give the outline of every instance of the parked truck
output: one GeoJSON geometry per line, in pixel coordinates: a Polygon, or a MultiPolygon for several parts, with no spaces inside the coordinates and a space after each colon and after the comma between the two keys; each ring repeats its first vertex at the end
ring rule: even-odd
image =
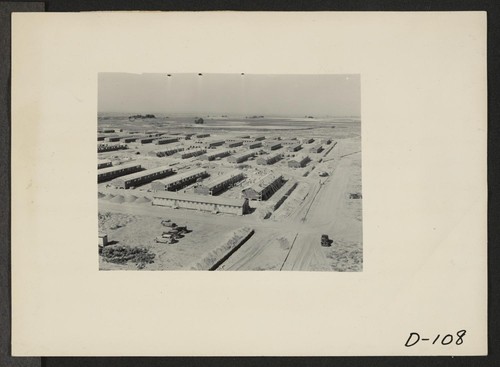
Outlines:
{"type": "Polygon", "coordinates": [[[321,240],[321,246],[325,247],[329,247],[330,245],[330,240],[328,236],[329,235],[323,234],[322,233],[321,240]]]}

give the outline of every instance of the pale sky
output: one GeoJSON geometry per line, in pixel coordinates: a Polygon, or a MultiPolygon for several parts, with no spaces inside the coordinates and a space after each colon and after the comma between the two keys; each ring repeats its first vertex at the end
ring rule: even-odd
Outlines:
{"type": "Polygon", "coordinates": [[[168,78],[167,73],[161,74],[98,73],[98,112],[144,113],[164,113],[209,114],[283,116],[360,116],[360,75],[287,75],[229,74],[172,74],[168,78]]]}

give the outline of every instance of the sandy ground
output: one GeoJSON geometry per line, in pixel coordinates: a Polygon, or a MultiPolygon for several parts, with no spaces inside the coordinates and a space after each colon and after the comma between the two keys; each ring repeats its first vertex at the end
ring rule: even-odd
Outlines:
{"type": "MultiPolygon", "coordinates": [[[[150,216],[118,213],[111,211],[101,210],[100,214],[110,215],[100,226],[100,230],[108,233],[110,240],[122,245],[145,247],[156,255],[153,263],[146,266],[145,270],[179,270],[188,264],[196,260],[205,253],[219,245],[222,238],[229,235],[234,226],[221,223],[215,226],[208,223],[188,221],[181,218],[173,220],[180,225],[187,225],[192,232],[188,233],[177,243],[171,244],[155,243],[154,238],[161,235],[163,231],[169,230],[161,224],[161,219],[173,219],[169,216],[150,216]],[[117,222],[121,227],[116,228],[117,222]]],[[[104,270],[113,269],[135,269],[135,265],[131,263],[121,265],[104,262],[101,258],[100,269],[104,270]]],[[[136,208],[148,209],[143,207],[136,208]]]]}
{"type": "MultiPolygon", "coordinates": [[[[212,178],[237,167],[242,169],[248,177],[236,186],[220,194],[224,197],[240,197],[242,188],[254,183],[270,171],[298,181],[298,186],[281,206],[267,219],[263,219],[259,210],[244,216],[219,215],[189,210],[178,210],[162,207],[154,207],[149,204],[120,203],[99,199],[99,214],[110,213],[99,229],[107,232],[111,241],[132,246],[144,246],[156,254],[155,262],[146,266],[145,270],[180,270],[220,244],[220,240],[242,226],[248,226],[255,229],[255,234],[218,269],[222,271],[243,270],[361,271],[363,262],[362,229],[362,200],[349,198],[350,193],[362,193],[361,176],[361,148],[359,124],[336,122],[312,121],[315,129],[300,132],[302,138],[308,136],[314,137],[329,136],[338,143],[330,151],[328,145],[323,152],[314,154],[308,153],[309,143],[301,153],[310,154],[312,161],[304,168],[292,169],[287,166],[287,158],[271,166],[258,166],[255,160],[246,162],[242,165],[229,164],[226,159],[212,162],[201,162],[208,168],[212,178]],[[159,221],[168,218],[194,229],[176,244],[156,244],[153,239],[165,229],[159,221]],[[327,234],[332,241],[331,247],[320,247],[321,234],[327,234]],[[322,171],[329,173],[328,177],[319,177],[322,171]]],[[[135,159],[148,168],[169,162],[181,170],[193,168],[201,163],[195,159],[179,161],[175,159],[146,157],[147,151],[159,147],[149,144],[135,150],[105,153],[112,158],[114,154],[121,159],[135,159]],[[136,156],[135,151],[142,152],[136,156]]],[[[119,265],[100,262],[100,269],[136,269],[134,264],[119,265]]],[[[129,194],[148,196],[148,184],[134,190],[121,190],[129,194]]],[[[265,125],[262,121],[235,121],[236,126],[250,125],[254,128],[265,125]]],[[[232,131],[226,127],[226,131],[217,130],[214,136],[241,133],[240,129],[232,131]]],[[[99,192],[115,191],[104,184],[99,184],[99,192]]],[[[250,202],[253,208],[265,207],[265,202],[250,202]]],[[[271,122],[280,127],[291,120],[278,120],[271,122]]],[[[272,138],[271,133],[262,129],[261,133],[272,138]]],[[[305,121],[295,121],[296,127],[302,126],[305,121]]],[[[212,120],[211,125],[221,124],[221,120],[212,120]]],[[[193,191],[191,186],[185,192],[193,191]]],[[[276,131],[276,136],[284,134],[276,131]]],[[[249,134],[256,135],[252,129],[249,134]]],[[[283,153],[288,154],[283,147],[283,153]]]]}

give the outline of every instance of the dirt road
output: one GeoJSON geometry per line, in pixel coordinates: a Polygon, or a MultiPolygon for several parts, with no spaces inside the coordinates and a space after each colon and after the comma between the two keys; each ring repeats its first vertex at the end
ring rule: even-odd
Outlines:
{"type": "Polygon", "coordinates": [[[309,271],[313,270],[315,271],[330,270],[327,260],[319,244],[317,233],[313,232],[303,233],[298,235],[287,259],[282,268],[283,271],[292,270],[305,270],[309,271]]]}
{"type": "Polygon", "coordinates": [[[326,256],[327,250],[320,247],[320,238],[321,234],[327,234],[332,238],[341,238],[350,228],[351,222],[350,218],[346,216],[346,198],[348,194],[349,172],[351,164],[349,159],[341,160],[334,173],[320,188],[310,205],[310,209],[305,208],[294,218],[295,222],[301,221],[306,225],[307,231],[300,233],[288,258],[283,270],[307,270],[314,271],[329,270],[329,261],[326,256]]]}

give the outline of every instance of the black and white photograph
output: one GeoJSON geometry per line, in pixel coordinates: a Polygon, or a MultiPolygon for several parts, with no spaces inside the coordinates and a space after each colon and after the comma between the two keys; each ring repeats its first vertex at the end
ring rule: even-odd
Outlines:
{"type": "Polygon", "coordinates": [[[215,73],[122,73],[107,72],[98,74],[97,174],[99,270],[242,270],[359,272],[363,270],[361,151],[361,78],[359,74],[319,75],[215,73]]]}
{"type": "Polygon", "coordinates": [[[12,14],[12,104],[11,259],[12,355],[19,356],[193,357],[286,356],[292,357],[361,356],[476,356],[488,354],[488,233],[487,138],[488,134],[487,17],[486,12],[102,12],[12,14]]]}

